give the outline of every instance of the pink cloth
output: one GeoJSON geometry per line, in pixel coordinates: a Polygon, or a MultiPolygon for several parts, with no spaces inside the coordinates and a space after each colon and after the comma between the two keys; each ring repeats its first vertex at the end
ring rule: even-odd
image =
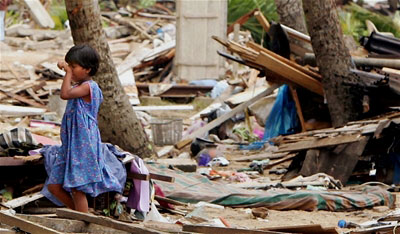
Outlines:
{"type": "MultiPolygon", "coordinates": [[[[141,180],[133,179],[133,186],[130,191],[127,203],[127,206],[130,208],[135,209],[139,211],[148,212],[150,207],[150,188],[149,181],[145,181],[141,180]]],[[[130,172],[135,173],[145,174],[149,174],[149,172],[144,163],[142,159],[138,157],[135,157],[135,161],[134,159],[131,164],[130,172]]]]}

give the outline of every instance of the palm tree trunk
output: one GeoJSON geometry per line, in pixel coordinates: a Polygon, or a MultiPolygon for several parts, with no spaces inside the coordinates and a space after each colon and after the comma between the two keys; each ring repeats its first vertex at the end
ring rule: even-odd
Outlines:
{"type": "Polygon", "coordinates": [[[97,0],[67,0],[65,2],[73,39],[75,44],[79,44],[86,43],[96,49],[100,57],[100,65],[97,74],[94,79],[99,85],[103,92],[104,101],[100,109],[98,118],[102,141],[112,143],[118,145],[125,150],[129,151],[141,157],[148,157],[153,154],[152,148],[136,115],[124,91],[120,82],[113,62],[111,57],[111,53],[107,42],[106,37],[101,25],[101,18],[99,5],[97,0]]]}
{"type": "Polygon", "coordinates": [[[275,0],[275,2],[280,19],[279,22],[296,30],[303,33],[307,33],[307,29],[306,27],[303,9],[301,0],[275,0]]]}
{"type": "Polygon", "coordinates": [[[334,0],[303,0],[303,6],[306,17],[308,31],[311,38],[312,46],[316,56],[316,61],[323,78],[322,82],[333,126],[340,126],[345,124],[350,121],[356,120],[362,112],[362,91],[354,85],[350,86],[343,83],[359,84],[359,78],[354,75],[349,71],[352,66],[350,54],[344,43],[342,33],[338,19],[334,0]]]}

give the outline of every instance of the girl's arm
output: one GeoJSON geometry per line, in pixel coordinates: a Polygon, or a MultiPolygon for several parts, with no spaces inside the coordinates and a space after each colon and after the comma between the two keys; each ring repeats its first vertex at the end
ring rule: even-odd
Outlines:
{"type": "Polygon", "coordinates": [[[58,67],[64,69],[66,73],[65,78],[64,76],[63,82],[61,88],[61,93],[60,95],[61,99],[65,100],[83,97],[90,95],[90,88],[89,84],[85,84],[74,87],[71,86],[72,74],[72,69],[70,68],[66,62],[58,62],[58,67]]]}

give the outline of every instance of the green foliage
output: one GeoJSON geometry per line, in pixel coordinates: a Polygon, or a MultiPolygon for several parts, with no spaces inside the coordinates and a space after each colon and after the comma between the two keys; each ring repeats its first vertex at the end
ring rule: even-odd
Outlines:
{"type": "Polygon", "coordinates": [[[6,25],[7,27],[11,25],[20,23],[21,19],[21,15],[19,11],[12,11],[10,10],[6,12],[6,16],[5,17],[7,25],[6,25]]]}
{"type": "MultiPolygon", "coordinates": [[[[242,16],[251,11],[255,9],[259,9],[269,21],[278,21],[279,18],[276,10],[276,6],[273,0],[228,0],[228,25],[233,23],[242,16]]],[[[264,33],[265,33],[262,27],[259,23],[255,18],[256,17],[251,17],[243,26],[242,24],[242,29],[250,31],[255,41],[259,43],[263,37],[264,33]]]]}
{"type": "Polygon", "coordinates": [[[344,34],[353,36],[354,40],[357,41],[362,36],[367,36],[368,34],[367,29],[365,23],[363,23],[359,20],[352,14],[349,12],[341,10],[339,10],[338,13],[339,19],[343,33],[344,34]]]}
{"type": "Polygon", "coordinates": [[[251,142],[259,141],[260,140],[256,135],[252,133],[245,127],[238,127],[233,130],[233,133],[239,135],[244,141],[251,142]]]}
{"type": "Polygon", "coordinates": [[[49,13],[55,23],[55,28],[53,29],[59,30],[63,30],[64,28],[64,24],[68,19],[64,1],[63,0],[61,1],[53,1],[49,10],[49,13]]]}
{"type": "Polygon", "coordinates": [[[111,213],[109,209],[103,209],[103,212],[105,216],[110,216],[111,213]]]}
{"type": "Polygon", "coordinates": [[[139,9],[142,9],[150,7],[156,4],[156,0],[139,0],[139,6],[138,4],[139,9]]]}
{"type": "Polygon", "coordinates": [[[357,4],[352,3],[350,4],[345,6],[344,9],[352,14],[352,18],[359,20],[364,26],[364,29],[366,29],[365,22],[367,19],[374,23],[377,29],[382,32],[392,32],[396,37],[400,37],[400,28],[399,24],[396,24],[394,19],[391,18],[391,17],[372,12],[357,5],[357,4]]]}

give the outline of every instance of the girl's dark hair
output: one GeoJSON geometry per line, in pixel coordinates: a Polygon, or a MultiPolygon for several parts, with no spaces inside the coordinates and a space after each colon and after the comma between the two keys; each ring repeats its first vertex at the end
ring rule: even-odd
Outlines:
{"type": "Polygon", "coordinates": [[[77,64],[86,69],[90,69],[89,75],[93,77],[96,73],[98,69],[99,65],[99,56],[95,49],[94,49],[88,45],[76,45],[71,48],[70,49],[65,56],[65,61],[70,64],[77,64]]]}

